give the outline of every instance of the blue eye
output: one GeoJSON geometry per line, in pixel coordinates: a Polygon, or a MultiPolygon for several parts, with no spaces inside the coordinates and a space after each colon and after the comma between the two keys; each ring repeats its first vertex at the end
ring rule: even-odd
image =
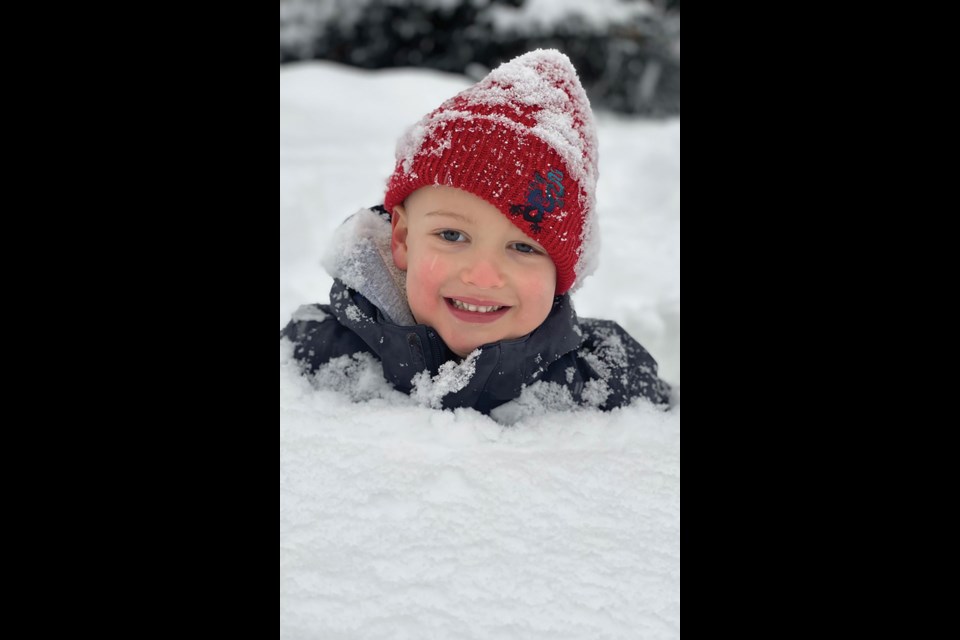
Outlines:
{"type": "Polygon", "coordinates": [[[523,243],[516,243],[514,246],[517,251],[524,254],[533,254],[538,253],[536,249],[530,245],[523,243]]]}
{"type": "Polygon", "coordinates": [[[444,230],[446,231],[441,231],[438,235],[443,239],[449,242],[464,242],[466,239],[464,235],[460,232],[456,231],[444,230]]]}

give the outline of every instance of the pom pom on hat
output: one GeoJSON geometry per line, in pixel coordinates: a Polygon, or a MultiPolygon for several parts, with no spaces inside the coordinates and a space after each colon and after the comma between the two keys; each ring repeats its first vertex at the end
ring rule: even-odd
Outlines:
{"type": "Polygon", "coordinates": [[[595,213],[595,193],[597,178],[597,136],[589,102],[570,59],[556,50],[536,50],[504,63],[480,82],[448,100],[411,128],[398,144],[396,168],[388,183],[384,206],[391,212],[418,188],[435,185],[452,186],[474,194],[495,206],[517,227],[547,250],[557,269],[557,296],[577,287],[596,269],[599,252],[599,237],[595,213]]]}

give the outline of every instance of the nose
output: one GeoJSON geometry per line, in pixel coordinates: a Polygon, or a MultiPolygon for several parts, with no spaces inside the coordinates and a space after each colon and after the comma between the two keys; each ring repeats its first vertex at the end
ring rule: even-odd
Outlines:
{"type": "Polygon", "coordinates": [[[496,257],[486,254],[473,256],[463,268],[461,274],[461,278],[464,283],[482,289],[498,289],[504,287],[504,276],[502,266],[496,257]]]}

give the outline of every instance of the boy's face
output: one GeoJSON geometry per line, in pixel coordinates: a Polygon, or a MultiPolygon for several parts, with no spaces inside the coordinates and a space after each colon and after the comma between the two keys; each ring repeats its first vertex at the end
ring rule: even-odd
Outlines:
{"type": "Polygon", "coordinates": [[[502,213],[486,201],[460,189],[444,186],[420,188],[393,212],[393,255],[397,267],[406,272],[409,304],[417,322],[433,327],[453,352],[464,358],[483,344],[524,337],[542,324],[552,309],[556,286],[556,268],[543,248],[508,221],[502,213]]]}

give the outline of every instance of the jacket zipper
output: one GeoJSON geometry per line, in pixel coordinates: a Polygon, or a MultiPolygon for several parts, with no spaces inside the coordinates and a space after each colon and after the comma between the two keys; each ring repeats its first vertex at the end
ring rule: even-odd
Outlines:
{"type": "Polygon", "coordinates": [[[432,330],[428,330],[427,333],[429,339],[431,352],[430,359],[429,369],[431,372],[438,371],[442,363],[439,360],[442,353],[442,349],[438,335],[432,330]]]}

